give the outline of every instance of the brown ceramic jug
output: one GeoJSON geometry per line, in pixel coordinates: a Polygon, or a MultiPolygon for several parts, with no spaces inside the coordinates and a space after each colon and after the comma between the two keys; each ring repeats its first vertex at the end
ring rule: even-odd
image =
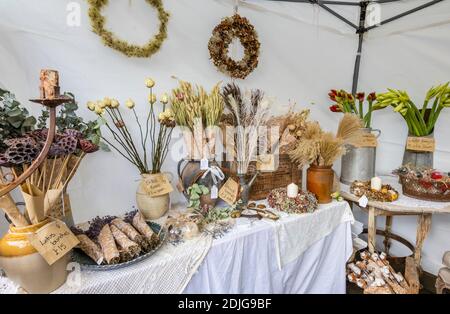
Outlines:
{"type": "Polygon", "coordinates": [[[332,201],[331,195],[332,191],[334,176],[334,171],[332,170],[332,166],[320,166],[310,165],[307,171],[307,190],[316,195],[319,204],[326,204],[332,201]]]}

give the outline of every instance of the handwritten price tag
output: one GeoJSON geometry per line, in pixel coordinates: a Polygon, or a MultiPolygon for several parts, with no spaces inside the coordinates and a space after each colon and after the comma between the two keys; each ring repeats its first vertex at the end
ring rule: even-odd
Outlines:
{"type": "Polygon", "coordinates": [[[34,233],[28,236],[31,244],[46,261],[49,265],[53,264],[65,255],[80,242],[77,238],[63,222],[56,220],[47,224],[34,233]]]}
{"type": "Polygon", "coordinates": [[[234,180],[230,177],[226,182],[221,188],[219,192],[219,197],[223,200],[230,205],[233,205],[236,201],[239,193],[239,189],[240,185],[234,180]]]}
{"type": "Polygon", "coordinates": [[[155,197],[163,195],[169,193],[173,191],[173,189],[166,175],[165,175],[161,173],[157,174],[154,174],[146,176],[144,180],[146,193],[147,192],[151,197],[155,197]]]}
{"type": "Polygon", "coordinates": [[[377,140],[376,136],[372,133],[364,133],[361,139],[356,145],[356,147],[364,148],[365,147],[377,147],[377,140]]]}
{"type": "Polygon", "coordinates": [[[407,142],[407,150],[415,151],[428,152],[434,152],[435,150],[435,142],[434,138],[424,137],[408,137],[407,142]]]}

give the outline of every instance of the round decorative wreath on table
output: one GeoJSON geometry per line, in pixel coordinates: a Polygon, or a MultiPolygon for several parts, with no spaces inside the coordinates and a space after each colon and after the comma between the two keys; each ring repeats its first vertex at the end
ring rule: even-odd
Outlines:
{"type": "Polygon", "coordinates": [[[162,0],[146,0],[146,2],[157,10],[160,22],[159,31],[149,42],[142,46],[129,44],[127,41],[117,38],[115,34],[110,31],[105,29],[105,17],[101,14],[101,10],[108,4],[108,0],[87,0],[90,6],[89,11],[89,16],[93,30],[97,34],[101,37],[105,45],[121,52],[129,57],[137,57],[144,58],[149,57],[158,51],[167,36],[167,26],[169,15],[163,8],[162,0]]]}
{"type": "Polygon", "coordinates": [[[212,61],[219,70],[224,73],[229,75],[234,78],[239,78],[244,79],[258,66],[258,60],[260,44],[258,37],[253,25],[249,23],[248,19],[237,14],[223,19],[221,23],[214,28],[208,47],[212,61]],[[244,49],[244,56],[241,60],[237,61],[228,56],[228,48],[234,38],[238,38],[240,41],[244,49]]]}

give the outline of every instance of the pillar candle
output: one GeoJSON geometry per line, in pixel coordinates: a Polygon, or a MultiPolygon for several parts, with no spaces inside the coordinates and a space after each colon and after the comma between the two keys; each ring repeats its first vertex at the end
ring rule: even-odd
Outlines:
{"type": "Polygon", "coordinates": [[[371,189],[373,190],[380,191],[382,187],[382,182],[381,178],[377,177],[373,177],[371,180],[371,189]]]}
{"type": "Polygon", "coordinates": [[[294,184],[296,183],[292,183],[287,186],[287,195],[289,198],[293,198],[297,197],[299,189],[298,185],[294,184]]]}

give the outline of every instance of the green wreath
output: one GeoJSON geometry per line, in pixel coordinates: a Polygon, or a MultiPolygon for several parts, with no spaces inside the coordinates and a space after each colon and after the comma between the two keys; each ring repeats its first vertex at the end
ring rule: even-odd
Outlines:
{"type": "Polygon", "coordinates": [[[222,72],[229,75],[234,78],[239,78],[244,79],[258,66],[258,60],[260,44],[258,37],[253,25],[251,25],[248,19],[237,14],[236,14],[231,17],[224,18],[221,23],[214,28],[208,47],[210,53],[210,57],[217,68],[222,72]],[[242,59],[237,62],[228,56],[228,49],[234,37],[239,39],[244,49],[244,55],[242,59]]]}
{"type": "Polygon", "coordinates": [[[162,0],[146,0],[147,3],[155,8],[158,12],[158,17],[160,21],[159,33],[154,36],[148,43],[142,46],[129,44],[127,41],[119,39],[110,31],[105,29],[105,17],[101,15],[101,10],[108,4],[108,0],[87,0],[90,6],[89,11],[89,17],[93,31],[101,37],[104,44],[112,48],[121,52],[129,57],[137,57],[144,58],[149,57],[159,50],[163,42],[167,37],[167,24],[169,19],[169,15],[163,8],[162,0]]]}

